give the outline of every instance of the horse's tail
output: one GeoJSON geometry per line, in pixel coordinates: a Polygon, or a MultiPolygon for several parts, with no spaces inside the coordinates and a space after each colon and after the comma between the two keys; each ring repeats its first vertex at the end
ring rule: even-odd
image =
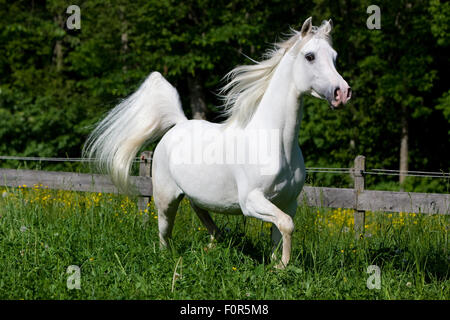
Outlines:
{"type": "Polygon", "coordinates": [[[187,120],[182,108],[179,96],[175,88],[158,72],[153,72],[147,77],[138,90],[110,111],[89,136],[83,149],[83,158],[95,158],[97,166],[101,171],[110,175],[113,182],[119,189],[129,191],[129,177],[132,163],[141,146],[147,141],[152,142],[163,136],[176,123],[187,120]]]}

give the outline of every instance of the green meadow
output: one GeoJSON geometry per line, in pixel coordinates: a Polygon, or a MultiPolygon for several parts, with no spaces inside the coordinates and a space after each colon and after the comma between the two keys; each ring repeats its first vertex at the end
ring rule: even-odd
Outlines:
{"type": "Polygon", "coordinates": [[[352,210],[299,207],[295,219],[292,259],[286,270],[276,270],[271,259],[270,225],[251,218],[212,214],[223,234],[222,238],[209,247],[209,235],[185,199],[181,203],[176,220],[171,250],[160,250],[158,240],[157,213],[151,201],[145,211],[138,211],[135,198],[107,194],[58,191],[49,190],[42,186],[0,189],[0,299],[332,299],[450,299],[448,238],[449,217],[444,215],[429,215],[409,213],[367,213],[364,235],[357,239],[353,231],[352,210]],[[366,271],[372,264],[380,268],[380,288],[369,289],[367,283],[374,274],[366,271]],[[74,288],[73,274],[67,272],[69,266],[79,266],[80,289],[74,288]]]}

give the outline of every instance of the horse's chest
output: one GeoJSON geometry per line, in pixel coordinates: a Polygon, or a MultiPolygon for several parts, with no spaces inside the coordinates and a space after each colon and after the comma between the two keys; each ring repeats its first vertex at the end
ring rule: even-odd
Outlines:
{"type": "Polygon", "coordinates": [[[287,170],[275,176],[271,182],[267,184],[267,186],[264,191],[268,199],[272,201],[275,204],[282,204],[289,203],[296,200],[303,186],[305,178],[305,173],[304,168],[302,171],[301,165],[292,170],[287,170]]]}

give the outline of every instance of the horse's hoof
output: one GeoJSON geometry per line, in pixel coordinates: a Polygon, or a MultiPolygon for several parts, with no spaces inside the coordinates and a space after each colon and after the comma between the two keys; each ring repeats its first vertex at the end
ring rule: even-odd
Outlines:
{"type": "Polygon", "coordinates": [[[215,249],[217,245],[215,242],[210,242],[207,247],[210,251],[210,249],[215,249]]]}
{"type": "Polygon", "coordinates": [[[283,262],[282,262],[278,263],[278,264],[274,266],[274,268],[279,270],[283,270],[287,267],[286,266],[283,262]]]}

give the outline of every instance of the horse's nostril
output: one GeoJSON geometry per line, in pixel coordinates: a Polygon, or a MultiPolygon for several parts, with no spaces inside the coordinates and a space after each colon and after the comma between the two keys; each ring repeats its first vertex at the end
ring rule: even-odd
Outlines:
{"type": "Polygon", "coordinates": [[[334,96],[335,100],[339,100],[339,93],[340,89],[338,86],[334,91],[334,96]]]}
{"type": "Polygon", "coordinates": [[[352,90],[349,86],[347,94],[347,98],[350,99],[352,94],[352,90]]]}

